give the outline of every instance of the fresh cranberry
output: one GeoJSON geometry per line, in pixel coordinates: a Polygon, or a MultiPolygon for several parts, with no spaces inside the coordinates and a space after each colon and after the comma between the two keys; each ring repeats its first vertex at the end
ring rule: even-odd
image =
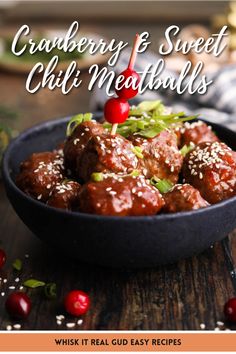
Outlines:
{"type": "Polygon", "coordinates": [[[135,90],[132,86],[134,85],[136,87],[139,82],[140,82],[140,78],[139,74],[135,71],[130,69],[130,68],[125,69],[120,75],[124,76],[124,78],[121,82],[120,85],[125,84],[125,82],[131,87],[127,87],[129,88],[123,86],[120,90],[117,89],[116,92],[119,97],[123,99],[130,99],[137,95],[138,91],[139,90],[135,88],[135,90]]]}
{"type": "Polygon", "coordinates": [[[227,320],[228,320],[232,322],[236,322],[236,298],[230,298],[226,303],[224,307],[224,312],[227,320]]]}
{"type": "Polygon", "coordinates": [[[6,255],[3,249],[0,249],[0,269],[3,267],[6,261],[6,255]]]}
{"type": "Polygon", "coordinates": [[[129,110],[129,105],[127,101],[123,99],[119,98],[110,98],[106,103],[104,107],[104,114],[105,118],[109,123],[113,124],[117,124],[122,123],[128,118],[129,110]]]}
{"type": "Polygon", "coordinates": [[[84,314],[88,311],[90,304],[90,300],[88,295],[82,291],[80,290],[74,290],[70,292],[69,292],[65,298],[64,303],[66,311],[70,314],[74,316],[79,316],[84,314]]]}
{"type": "Polygon", "coordinates": [[[5,304],[6,309],[10,316],[11,316],[17,319],[22,319],[26,318],[29,314],[31,310],[31,301],[28,295],[22,292],[12,292],[8,297],[5,304]]]}

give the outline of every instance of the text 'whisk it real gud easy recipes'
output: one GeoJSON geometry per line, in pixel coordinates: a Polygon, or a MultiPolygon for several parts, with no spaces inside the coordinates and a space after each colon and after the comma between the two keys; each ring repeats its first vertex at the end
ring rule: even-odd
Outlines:
{"type": "MultiPolygon", "coordinates": [[[[153,64],[148,64],[142,72],[138,71],[141,80],[122,80],[112,69],[117,62],[122,52],[130,43],[113,39],[107,41],[101,38],[97,41],[84,37],[79,38],[79,29],[80,25],[78,21],[74,21],[69,28],[64,37],[55,37],[51,39],[42,38],[38,44],[30,37],[31,29],[27,24],[20,27],[12,41],[11,51],[15,56],[19,57],[27,52],[32,56],[40,52],[51,53],[55,48],[63,53],[68,52],[76,52],[80,55],[85,52],[87,56],[92,56],[96,53],[102,55],[109,55],[106,66],[102,67],[95,63],[91,65],[88,70],[91,77],[87,89],[90,91],[96,86],[100,88],[105,86],[106,92],[108,96],[112,96],[114,87],[119,90],[123,87],[132,87],[140,93],[144,93],[147,89],[151,90],[168,89],[175,91],[179,94],[183,94],[186,90],[189,94],[197,93],[202,95],[206,93],[208,88],[213,82],[213,80],[208,80],[206,75],[202,73],[205,64],[200,60],[194,65],[188,60],[180,71],[178,78],[170,76],[161,77],[165,67],[165,57],[174,52],[185,55],[192,51],[196,53],[200,53],[204,52],[215,57],[219,57],[227,47],[225,40],[227,36],[227,26],[223,26],[219,32],[211,35],[208,39],[200,37],[195,40],[187,41],[183,41],[177,37],[182,30],[177,26],[173,25],[169,26],[165,32],[165,44],[160,44],[157,49],[157,61],[153,64]]],[[[83,83],[81,76],[81,72],[77,60],[72,60],[65,71],[61,70],[56,73],[56,69],[60,63],[60,55],[54,55],[48,63],[38,62],[33,66],[26,79],[26,88],[29,93],[35,93],[41,88],[48,87],[51,91],[56,88],[60,88],[63,94],[67,94],[74,88],[79,88],[83,83]],[[36,75],[42,74],[41,78],[36,75]]],[[[140,53],[144,53],[152,43],[149,39],[150,34],[146,31],[140,34],[140,42],[136,52],[140,53]]]]}
{"type": "Polygon", "coordinates": [[[114,338],[112,339],[102,338],[56,338],[55,342],[57,346],[80,346],[84,347],[88,346],[111,347],[126,347],[126,346],[147,348],[161,346],[170,346],[172,347],[177,346],[181,346],[182,342],[180,338],[150,338],[152,339],[146,338],[114,338]]]}

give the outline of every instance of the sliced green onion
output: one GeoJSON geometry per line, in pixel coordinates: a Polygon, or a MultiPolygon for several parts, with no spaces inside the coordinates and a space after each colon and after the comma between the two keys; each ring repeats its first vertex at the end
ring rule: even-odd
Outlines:
{"type": "Polygon", "coordinates": [[[27,280],[22,284],[26,287],[31,288],[35,288],[45,286],[45,282],[39,280],[33,279],[29,279],[27,280]]]}
{"type": "Polygon", "coordinates": [[[155,100],[157,101],[144,101],[138,104],[139,105],[134,108],[131,108],[129,114],[129,116],[141,115],[142,114],[145,112],[147,113],[148,112],[155,111],[155,113],[160,114],[164,113],[165,107],[160,100],[155,100]]]}
{"type": "Polygon", "coordinates": [[[93,113],[87,113],[83,114],[78,114],[72,117],[69,122],[67,126],[66,135],[69,136],[71,135],[76,127],[83,122],[91,120],[93,115],[91,114],[93,113]]]}
{"type": "Polygon", "coordinates": [[[90,121],[91,120],[93,115],[91,114],[93,113],[85,113],[83,116],[83,121],[85,122],[86,121],[90,121]]]}
{"type": "Polygon", "coordinates": [[[140,175],[140,171],[138,170],[133,170],[129,175],[129,176],[136,177],[140,175]]]}
{"type": "MultiPolygon", "coordinates": [[[[137,134],[146,138],[152,138],[159,134],[162,131],[171,128],[176,125],[178,126],[182,122],[191,120],[196,118],[198,116],[185,116],[185,112],[181,112],[169,114],[164,114],[165,108],[161,101],[145,101],[140,103],[137,107],[131,109],[129,114],[129,118],[123,123],[118,125],[117,132],[118,133],[126,138],[133,134],[137,134]]],[[[103,127],[111,131],[112,125],[108,123],[104,123],[103,127]]]]}
{"type": "Polygon", "coordinates": [[[185,157],[193,148],[193,146],[189,145],[190,146],[184,145],[180,150],[180,151],[183,157],[184,156],[185,157]]]}
{"type": "Polygon", "coordinates": [[[46,284],[44,288],[44,292],[45,296],[49,299],[55,299],[57,296],[57,290],[56,283],[50,283],[46,284]]]}
{"type": "Polygon", "coordinates": [[[150,179],[150,183],[154,186],[162,193],[166,193],[173,187],[173,183],[168,180],[164,179],[159,179],[155,176],[154,176],[150,179]]]}
{"type": "Polygon", "coordinates": [[[17,260],[16,258],[12,264],[13,268],[18,271],[20,271],[22,268],[22,261],[21,260],[17,258],[17,260]]]}
{"type": "Polygon", "coordinates": [[[104,177],[102,172],[95,172],[91,174],[91,178],[94,182],[98,182],[103,181],[103,177],[104,177]]]}
{"type": "Polygon", "coordinates": [[[149,123],[141,120],[139,121],[137,121],[137,128],[141,130],[145,129],[149,124],[147,124],[149,123]]]}
{"type": "Polygon", "coordinates": [[[165,124],[163,124],[159,123],[158,125],[154,126],[151,128],[143,130],[137,133],[137,134],[146,138],[153,138],[157,135],[162,131],[168,128],[167,127],[165,124]]]}
{"type": "Polygon", "coordinates": [[[135,155],[139,158],[143,159],[144,157],[142,153],[142,148],[138,146],[134,146],[132,149],[132,153],[133,151],[135,155]]]}

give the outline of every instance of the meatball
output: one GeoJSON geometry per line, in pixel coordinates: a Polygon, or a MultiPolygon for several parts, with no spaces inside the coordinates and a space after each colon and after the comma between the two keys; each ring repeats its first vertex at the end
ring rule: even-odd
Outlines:
{"type": "Polygon", "coordinates": [[[58,208],[69,210],[71,210],[75,209],[77,204],[78,204],[78,200],[79,192],[81,187],[80,184],[74,181],[64,181],[61,183],[57,183],[53,190],[50,193],[49,199],[48,199],[47,203],[48,205],[53,207],[58,208]]]}
{"type": "Polygon", "coordinates": [[[77,159],[76,176],[84,181],[88,181],[90,179],[92,172],[102,172],[106,173],[108,172],[119,173],[128,173],[133,170],[137,168],[138,164],[138,159],[132,150],[133,150],[133,145],[126,139],[119,135],[115,135],[103,134],[104,135],[93,136],[89,141],[86,147],[81,154],[77,159]]]}
{"type": "Polygon", "coordinates": [[[139,159],[139,167],[146,178],[150,178],[155,175],[157,177],[161,179],[167,179],[175,184],[178,180],[179,175],[182,165],[183,161],[183,157],[177,146],[177,138],[175,134],[166,130],[165,130],[156,136],[157,137],[147,139],[137,135],[132,135],[130,138],[134,146],[139,146],[142,150],[143,159],[139,159]]]}
{"type": "Polygon", "coordinates": [[[165,201],[165,205],[163,209],[164,212],[171,213],[183,211],[195,210],[201,208],[203,208],[209,205],[207,201],[202,198],[200,192],[189,184],[177,184],[168,192],[163,195],[163,197],[165,201]]]}
{"type": "Polygon", "coordinates": [[[83,212],[102,215],[125,216],[154,215],[159,212],[164,204],[163,198],[159,191],[155,187],[151,186],[147,180],[142,176],[135,177],[131,176],[122,177],[117,175],[113,178],[109,177],[100,182],[89,182],[83,186],[82,186],[79,199],[80,203],[79,209],[83,212]]]}
{"type": "Polygon", "coordinates": [[[91,137],[104,133],[105,133],[103,126],[95,121],[85,121],[76,127],[72,133],[67,139],[64,146],[64,151],[65,167],[73,173],[71,174],[75,174],[77,158],[80,156],[88,142],[91,137]]]}
{"type": "Polygon", "coordinates": [[[20,168],[20,172],[16,179],[16,183],[21,190],[32,197],[39,200],[46,202],[53,187],[64,178],[63,173],[64,169],[62,156],[52,152],[43,152],[41,153],[35,153],[31,155],[28,159],[21,164],[20,168]]]}
{"type": "Polygon", "coordinates": [[[197,146],[190,152],[187,155],[184,162],[183,172],[183,176],[186,182],[189,183],[199,190],[203,198],[207,200],[209,203],[213,204],[236,195],[236,163],[235,154],[226,144],[218,142],[212,143],[208,142],[206,143],[202,143],[197,146]]]}
{"type": "Polygon", "coordinates": [[[189,146],[191,144],[197,145],[203,142],[216,142],[220,140],[218,138],[212,130],[212,127],[201,121],[200,121],[192,123],[186,122],[180,130],[181,134],[181,147],[185,145],[189,146]]]}

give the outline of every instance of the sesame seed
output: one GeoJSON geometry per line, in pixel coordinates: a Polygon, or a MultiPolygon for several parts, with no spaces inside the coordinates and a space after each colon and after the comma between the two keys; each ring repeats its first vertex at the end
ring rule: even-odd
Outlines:
{"type": "Polygon", "coordinates": [[[83,321],[82,319],[79,319],[77,322],[78,325],[82,325],[83,321]]]}
{"type": "Polygon", "coordinates": [[[201,323],[200,326],[201,329],[205,329],[206,327],[207,326],[203,323],[201,323]]]}
{"type": "Polygon", "coordinates": [[[6,328],[7,331],[11,331],[12,330],[12,326],[11,325],[7,325],[6,328]]]}
{"type": "Polygon", "coordinates": [[[217,326],[224,326],[224,322],[220,321],[218,321],[216,322],[217,326]]]}
{"type": "Polygon", "coordinates": [[[15,282],[19,282],[20,280],[20,278],[18,276],[15,280],[15,282]]]}
{"type": "Polygon", "coordinates": [[[75,323],[66,323],[67,328],[71,328],[75,327],[75,323]]]}
{"type": "Polygon", "coordinates": [[[13,328],[17,330],[21,329],[21,324],[15,324],[14,323],[13,328]]]}
{"type": "Polygon", "coordinates": [[[62,322],[61,320],[57,320],[56,322],[59,326],[60,324],[61,326],[62,322]]]}
{"type": "Polygon", "coordinates": [[[7,283],[7,279],[5,279],[7,278],[3,279],[3,283],[7,283]]]}
{"type": "Polygon", "coordinates": [[[5,292],[1,292],[1,296],[5,296],[5,292]]]}
{"type": "Polygon", "coordinates": [[[39,195],[38,195],[37,199],[40,200],[41,200],[42,196],[42,194],[41,194],[39,195]]]}
{"type": "Polygon", "coordinates": [[[15,288],[15,286],[9,286],[10,291],[11,290],[14,290],[15,288]]]}

